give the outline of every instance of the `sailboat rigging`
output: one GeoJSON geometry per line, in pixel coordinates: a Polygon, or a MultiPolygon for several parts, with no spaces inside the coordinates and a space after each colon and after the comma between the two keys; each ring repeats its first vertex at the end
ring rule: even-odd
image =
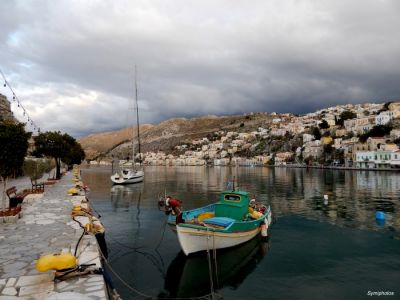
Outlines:
{"type": "MultiPolygon", "coordinates": [[[[134,141],[134,130],[132,130],[132,168],[125,168],[120,172],[115,173],[111,177],[111,181],[115,184],[128,184],[142,182],[144,178],[144,170],[136,170],[135,162],[134,141]]],[[[137,132],[138,147],[139,159],[139,163],[140,165],[142,160],[141,157],[140,136],[139,121],[138,98],[137,77],[136,64],[135,67],[135,100],[136,110],[137,132]]]]}

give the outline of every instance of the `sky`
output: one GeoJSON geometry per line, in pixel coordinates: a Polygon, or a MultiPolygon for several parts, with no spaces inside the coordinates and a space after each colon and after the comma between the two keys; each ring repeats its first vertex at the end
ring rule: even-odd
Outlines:
{"type": "MultiPolygon", "coordinates": [[[[373,102],[380,103],[400,99],[400,38],[400,1],[396,0],[245,0],[142,0],[73,1],[73,0],[3,1],[0,13],[0,68],[33,121],[44,131],[59,131],[68,133],[75,137],[127,127],[135,122],[132,106],[135,98],[135,64],[137,68],[137,78],[140,122],[156,124],[172,117],[192,117],[211,114],[220,115],[240,114],[248,112],[288,112],[301,114],[340,104],[373,102]]],[[[17,119],[25,120],[20,109],[12,103],[12,109],[17,119]]],[[[0,84],[0,92],[12,99],[9,89],[0,84]]]]}

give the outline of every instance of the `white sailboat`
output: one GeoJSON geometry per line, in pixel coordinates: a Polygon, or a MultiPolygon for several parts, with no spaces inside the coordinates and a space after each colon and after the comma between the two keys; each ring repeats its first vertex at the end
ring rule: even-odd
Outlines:
{"type": "MultiPolygon", "coordinates": [[[[133,142],[134,134],[133,130],[132,141],[132,162],[130,168],[123,168],[122,171],[116,173],[111,176],[111,181],[115,184],[129,184],[141,182],[144,180],[144,170],[137,170],[135,164],[134,141],[133,142]]],[[[140,137],[139,123],[138,104],[138,98],[136,74],[136,65],[135,68],[135,99],[136,111],[137,129],[138,149],[140,162],[141,160],[140,137]]]]}

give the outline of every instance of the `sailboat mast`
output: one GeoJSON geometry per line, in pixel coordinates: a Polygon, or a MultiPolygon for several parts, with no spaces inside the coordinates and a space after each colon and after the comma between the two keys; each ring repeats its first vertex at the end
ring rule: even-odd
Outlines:
{"type": "Polygon", "coordinates": [[[137,128],[138,149],[139,157],[139,162],[141,162],[141,147],[140,138],[139,121],[138,104],[138,97],[137,80],[137,68],[135,64],[135,98],[136,110],[137,128]]]}

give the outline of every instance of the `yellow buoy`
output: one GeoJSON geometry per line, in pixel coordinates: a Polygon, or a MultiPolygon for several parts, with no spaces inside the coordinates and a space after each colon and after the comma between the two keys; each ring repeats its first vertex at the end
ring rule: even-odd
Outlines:
{"type": "Polygon", "coordinates": [[[77,258],[73,255],[70,253],[63,253],[61,254],[51,254],[43,256],[39,258],[36,264],[36,270],[40,272],[45,272],[49,270],[62,270],[76,268],[77,264],[77,258]]]}
{"type": "Polygon", "coordinates": [[[252,211],[254,212],[250,213],[249,214],[252,219],[257,219],[262,217],[263,215],[262,213],[257,211],[252,211]]]}
{"type": "Polygon", "coordinates": [[[68,194],[73,195],[77,195],[78,194],[78,190],[75,188],[70,188],[67,192],[68,194]]]}
{"type": "Polygon", "coordinates": [[[91,223],[87,223],[85,226],[86,233],[87,232],[92,232],[93,228],[93,225],[91,223]]]}

